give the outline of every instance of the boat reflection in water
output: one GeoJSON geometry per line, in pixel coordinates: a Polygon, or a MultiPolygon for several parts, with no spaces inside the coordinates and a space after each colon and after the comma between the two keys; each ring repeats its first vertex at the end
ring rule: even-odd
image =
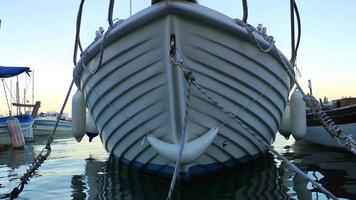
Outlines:
{"type": "MultiPolygon", "coordinates": [[[[179,199],[288,199],[288,189],[283,183],[283,170],[278,168],[274,159],[270,154],[265,156],[248,167],[240,168],[221,174],[216,174],[200,179],[194,180],[186,184],[182,183],[177,186],[174,194],[174,198],[179,199]]],[[[72,181],[73,185],[73,197],[84,197],[87,195],[89,199],[165,199],[169,188],[170,180],[155,177],[140,173],[134,170],[121,165],[116,160],[112,159],[104,163],[93,159],[86,159],[86,178],[81,177],[81,189],[88,188],[87,194],[84,193],[78,187],[78,177],[73,177],[72,181]]]]}
{"type": "MultiPolygon", "coordinates": [[[[20,195],[22,199],[144,199],[166,199],[169,188],[170,180],[142,173],[118,164],[117,160],[109,159],[98,137],[91,144],[85,139],[79,146],[71,136],[58,135],[52,146],[53,150],[51,155],[36,173],[20,195]]],[[[188,183],[181,182],[177,185],[172,199],[304,199],[326,199],[325,195],[312,187],[310,183],[300,177],[271,155],[269,154],[241,168],[235,168],[223,173],[212,174],[199,179],[195,179],[188,183]]],[[[277,140],[276,149],[297,165],[310,176],[316,179],[339,198],[356,199],[356,164],[354,156],[348,152],[339,151],[291,142],[286,148],[285,141],[277,140]]],[[[26,171],[36,155],[41,151],[46,142],[47,137],[37,137],[35,142],[27,144],[24,149],[16,150],[5,148],[0,151],[0,195],[7,193],[14,187],[18,185],[20,176],[26,171]]]]}
{"type": "MultiPolygon", "coordinates": [[[[339,198],[356,199],[356,157],[351,153],[343,150],[330,148],[331,147],[317,146],[300,142],[296,142],[288,148],[284,154],[288,159],[293,161],[302,171],[307,172],[310,177],[312,177],[339,198]]],[[[294,187],[293,188],[299,196],[302,189],[304,194],[311,193],[306,196],[297,199],[326,199],[325,195],[318,192],[318,190],[314,188],[306,181],[299,177],[295,176],[295,173],[289,172],[290,177],[286,177],[283,179],[293,178],[294,187]]],[[[285,166],[285,174],[288,174],[288,170],[285,166]]]]}
{"type": "Polygon", "coordinates": [[[29,164],[34,160],[34,144],[32,143],[27,143],[25,147],[22,149],[13,149],[13,148],[9,146],[2,149],[0,149],[0,169],[7,168],[9,172],[13,170],[16,171],[16,169],[29,164]]]}

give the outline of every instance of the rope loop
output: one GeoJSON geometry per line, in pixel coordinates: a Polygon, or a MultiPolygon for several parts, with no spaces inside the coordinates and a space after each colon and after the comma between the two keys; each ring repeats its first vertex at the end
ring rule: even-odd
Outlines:
{"type": "Polygon", "coordinates": [[[269,53],[275,46],[275,41],[274,41],[272,36],[267,36],[265,33],[266,28],[261,28],[261,31],[256,31],[255,30],[255,28],[248,24],[245,24],[243,25],[252,39],[255,43],[258,48],[263,52],[265,53],[269,53]],[[266,48],[263,48],[260,43],[256,37],[253,33],[253,32],[256,32],[260,34],[269,44],[270,45],[266,48]],[[263,29],[263,32],[260,32],[262,31],[263,29]]]}

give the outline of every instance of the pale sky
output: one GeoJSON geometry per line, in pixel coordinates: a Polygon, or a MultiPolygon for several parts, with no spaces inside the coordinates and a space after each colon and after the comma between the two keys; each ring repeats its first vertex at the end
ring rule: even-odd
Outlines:
{"type": "MultiPolygon", "coordinates": [[[[41,111],[59,111],[72,78],[73,64],[72,60],[75,32],[76,17],[80,0],[0,0],[0,18],[2,22],[0,32],[0,66],[28,66],[35,71],[35,100],[42,101],[41,111]]],[[[302,21],[302,36],[297,59],[297,63],[302,75],[299,81],[307,92],[307,80],[312,79],[314,95],[319,98],[326,96],[330,99],[340,98],[344,96],[356,96],[356,11],[356,0],[327,1],[323,0],[299,0],[297,2],[302,21]]],[[[255,26],[260,23],[267,27],[267,33],[273,36],[279,49],[289,58],[290,54],[289,0],[248,0],[249,8],[249,15],[248,22],[255,26]]],[[[86,0],[82,19],[81,40],[84,48],[90,44],[94,38],[96,29],[101,26],[107,29],[107,9],[109,0],[86,0]]],[[[241,1],[223,0],[199,0],[200,4],[216,10],[232,18],[242,18],[242,13],[241,1]]],[[[116,0],[114,18],[124,19],[129,17],[129,0],[116,0]]],[[[151,0],[132,0],[134,14],[150,5],[151,0]]],[[[0,101],[0,114],[7,113],[6,102],[1,84],[0,101]]],[[[71,107],[71,102],[69,102],[65,112],[70,113],[71,107]]],[[[24,82],[24,75],[19,81],[24,82]]]]}

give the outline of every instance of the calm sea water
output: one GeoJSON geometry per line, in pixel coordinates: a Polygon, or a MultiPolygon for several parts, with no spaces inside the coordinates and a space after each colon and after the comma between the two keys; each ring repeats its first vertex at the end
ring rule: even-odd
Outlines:
{"type": "MultiPolygon", "coordinates": [[[[91,143],[84,141],[79,144],[69,135],[57,135],[52,147],[52,153],[30,181],[21,194],[19,199],[161,199],[165,199],[169,188],[170,181],[139,173],[133,170],[129,170],[109,158],[98,137],[91,143]]],[[[261,159],[246,166],[222,173],[195,180],[187,184],[181,184],[177,186],[174,195],[174,199],[316,199],[327,199],[325,195],[321,193],[301,177],[297,175],[272,155],[266,155],[261,159]]],[[[322,184],[338,197],[346,199],[356,199],[356,157],[347,152],[338,151],[296,143],[291,139],[287,141],[279,135],[274,145],[276,149],[297,165],[310,176],[322,184]]],[[[19,184],[19,178],[26,171],[36,155],[41,151],[46,141],[47,137],[41,137],[28,144],[24,150],[15,150],[8,148],[0,150],[0,194],[8,193],[19,184]]]]}

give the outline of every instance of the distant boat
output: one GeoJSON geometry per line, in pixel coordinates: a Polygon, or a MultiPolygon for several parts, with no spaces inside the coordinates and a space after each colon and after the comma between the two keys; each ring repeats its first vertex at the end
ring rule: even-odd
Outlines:
{"type": "MultiPolygon", "coordinates": [[[[267,36],[262,26],[257,29],[239,20],[232,19],[218,12],[195,3],[184,1],[161,1],[123,21],[119,21],[104,33],[98,32],[98,37],[82,54],[74,73],[75,82],[78,88],[75,102],[85,105],[92,116],[106,150],[125,165],[152,174],[171,177],[174,171],[177,158],[182,150],[180,161],[180,178],[185,179],[208,174],[247,163],[258,158],[268,150],[264,143],[269,144],[273,143],[294,79],[289,75],[294,72],[292,65],[273,44],[272,38],[267,36]],[[184,140],[183,149],[180,140],[184,140]]],[[[74,122],[77,113],[73,113],[73,126],[78,126],[74,122]]],[[[80,115],[85,116],[85,110],[81,109],[80,115]]]]}
{"type": "MultiPolygon", "coordinates": [[[[46,135],[51,134],[55,126],[59,113],[41,113],[35,118],[34,129],[34,135],[46,135]]],[[[71,120],[67,117],[62,115],[60,119],[57,127],[56,132],[68,132],[68,133],[72,131],[72,124],[71,120]]]]}
{"type": "Polygon", "coordinates": [[[18,119],[21,126],[22,132],[23,135],[25,139],[32,139],[33,137],[33,126],[34,120],[32,116],[28,114],[23,114],[25,115],[18,115],[5,117],[1,117],[0,120],[0,144],[9,145],[13,144],[11,142],[11,140],[9,134],[8,127],[7,123],[9,119],[13,118],[13,117],[18,119]]]}
{"type": "MultiPolygon", "coordinates": [[[[343,131],[345,135],[351,135],[355,140],[356,136],[356,98],[344,98],[336,100],[330,102],[326,102],[322,104],[322,109],[343,131]]],[[[344,146],[340,144],[337,140],[331,137],[331,136],[324,128],[317,119],[314,118],[313,114],[307,112],[307,132],[303,140],[307,142],[323,145],[327,146],[340,148],[344,148],[344,146]]]]}
{"type": "MultiPolygon", "coordinates": [[[[0,144],[5,145],[12,145],[12,144],[8,128],[8,123],[9,119],[13,118],[17,118],[19,122],[21,127],[22,133],[25,139],[29,139],[33,138],[33,125],[34,121],[33,117],[29,114],[24,114],[12,115],[10,112],[10,116],[0,117],[0,144]]],[[[23,73],[28,73],[30,72],[30,68],[26,67],[8,67],[0,66],[0,77],[1,79],[13,77],[23,73]]],[[[6,93],[6,89],[5,92],[5,96],[9,107],[10,106],[11,106],[8,100],[9,100],[6,93]]],[[[18,103],[14,103],[16,107],[17,106],[22,106],[18,103]]],[[[4,87],[5,89],[5,84],[3,81],[4,87]]]]}

